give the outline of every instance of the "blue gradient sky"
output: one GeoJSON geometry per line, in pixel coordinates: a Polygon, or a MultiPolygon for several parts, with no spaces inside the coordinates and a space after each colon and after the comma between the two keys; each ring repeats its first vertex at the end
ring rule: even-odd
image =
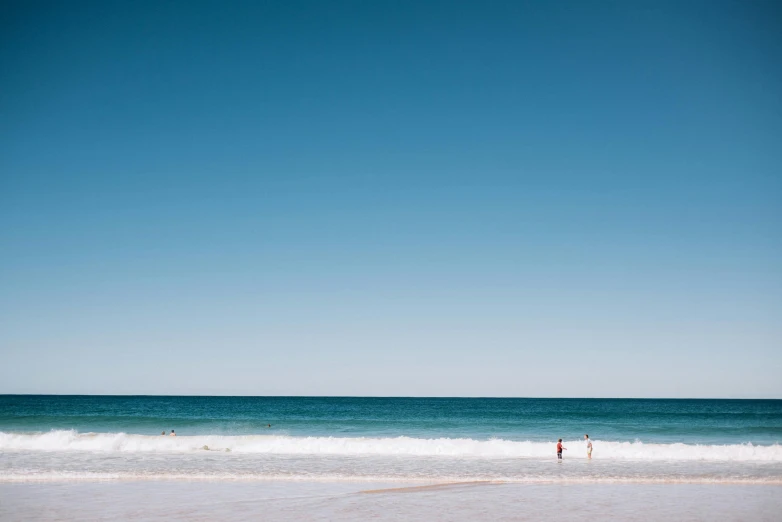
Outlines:
{"type": "Polygon", "coordinates": [[[0,393],[81,393],[736,397],[782,397],[782,9],[776,2],[61,2],[45,3],[10,1],[0,4],[0,393]]]}

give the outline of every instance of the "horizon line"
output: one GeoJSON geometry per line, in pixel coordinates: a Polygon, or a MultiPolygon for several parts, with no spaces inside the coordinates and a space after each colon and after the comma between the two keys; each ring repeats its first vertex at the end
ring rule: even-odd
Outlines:
{"type": "Polygon", "coordinates": [[[606,397],[520,396],[439,396],[367,395],[275,395],[223,394],[214,395],[192,394],[150,394],[128,393],[0,393],[0,397],[9,396],[29,396],[78,397],[197,397],[250,398],[325,398],[348,399],[491,399],[556,400],[737,400],[769,400],[778,401],[782,398],[762,397],[622,397],[618,396],[606,397]]]}

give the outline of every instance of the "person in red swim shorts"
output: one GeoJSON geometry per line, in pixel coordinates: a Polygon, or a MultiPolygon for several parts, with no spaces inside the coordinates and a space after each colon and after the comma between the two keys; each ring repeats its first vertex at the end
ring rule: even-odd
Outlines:
{"type": "Polygon", "coordinates": [[[557,452],[557,456],[560,461],[562,458],[562,452],[563,450],[567,450],[567,448],[563,447],[562,442],[562,441],[561,437],[558,441],[556,448],[557,452]]]}

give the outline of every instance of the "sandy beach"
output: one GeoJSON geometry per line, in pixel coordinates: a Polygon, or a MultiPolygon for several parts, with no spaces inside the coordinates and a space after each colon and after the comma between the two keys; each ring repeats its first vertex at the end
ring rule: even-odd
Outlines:
{"type": "Polygon", "coordinates": [[[252,519],[275,520],[548,520],[552,521],[599,520],[773,521],[782,511],[782,486],[681,484],[673,485],[530,485],[494,483],[458,483],[403,487],[398,484],[365,483],[271,482],[186,482],[182,481],[132,482],[113,482],[0,484],[0,519],[10,521],[35,520],[106,520],[129,519],[162,520],[241,520],[252,519]]]}

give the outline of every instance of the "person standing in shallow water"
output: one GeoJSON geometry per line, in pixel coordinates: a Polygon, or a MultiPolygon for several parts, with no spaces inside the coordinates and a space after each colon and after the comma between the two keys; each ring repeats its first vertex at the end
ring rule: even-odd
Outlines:
{"type": "Polygon", "coordinates": [[[589,438],[588,434],[584,434],[584,438],[586,442],[587,450],[587,455],[588,459],[592,459],[592,450],[593,448],[591,440],[589,438]]]}
{"type": "Polygon", "coordinates": [[[563,450],[567,450],[567,448],[563,448],[562,441],[561,437],[558,441],[556,448],[557,452],[557,456],[559,460],[562,460],[562,452],[563,450]]]}
{"type": "Polygon", "coordinates": [[[176,436],[175,430],[172,429],[170,435],[171,436],[176,436]]]}

